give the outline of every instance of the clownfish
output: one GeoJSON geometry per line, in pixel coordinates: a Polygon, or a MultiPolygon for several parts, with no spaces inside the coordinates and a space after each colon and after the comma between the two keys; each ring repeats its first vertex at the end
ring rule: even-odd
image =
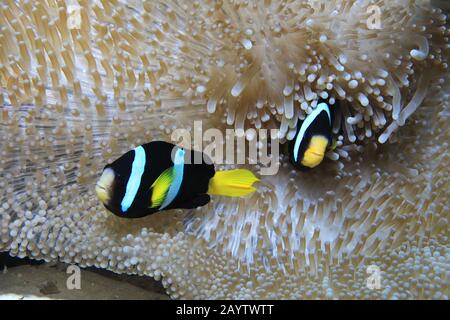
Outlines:
{"type": "Polygon", "coordinates": [[[140,218],[161,211],[173,209],[191,209],[206,205],[210,200],[210,195],[235,196],[244,196],[252,193],[257,190],[252,185],[259,180],[251,171],[244,169],[229,170],[216,172],[214,166],[206,155],[200,152],[188,150],[164,141],[155,141],[137,147],[127,152],[110,164],[105,165],[101,176],[95,187],[96,193],[99,199],[107,209],[117,216],[127,218],[140,218]]]}
{"type": "Polygon", "coordinates": [[[330,108],[328,104],[324,102],[317,105],[310,114],[307,115],[305,119],[298,124],[297,132],[292,141],[290,141],[288,147],[290,160],[297,169],[306,170],[314,168],[320,164],[323,161],[327,147],[331,146],[332,142],[332,120],[330,108]]]}

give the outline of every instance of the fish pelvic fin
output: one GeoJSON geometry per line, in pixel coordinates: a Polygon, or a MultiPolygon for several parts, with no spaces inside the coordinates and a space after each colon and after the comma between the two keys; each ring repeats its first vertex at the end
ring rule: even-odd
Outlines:
{"type": "Polygon", "coordinates": [[[236,197],[245,196],[253,193],[257,189],[252,185],[259,180],[251,171],[244,169],[237,169],[235,170],[217,171],[213,177],[209,180],[208,194],[213,195],[227,196],[236,197]]]}
{"type": "Polygon", "coordinates": [[[156,208],[161,206],[166,197],[171,184],[172,184],[174,177],[174,168],[170,167],[163,171],[160,175],[154,182],[150,188],[152,189],[151,202],[151,208],[156,208]]]}
{"type": "Polygon", "coordinates": [[[337,147],[337,141],[338,143],[337,139],[333,138],[332,141],[332,143],[330,147],[330,151],[331,149],[332,151],[336,149],[337,147]]]}

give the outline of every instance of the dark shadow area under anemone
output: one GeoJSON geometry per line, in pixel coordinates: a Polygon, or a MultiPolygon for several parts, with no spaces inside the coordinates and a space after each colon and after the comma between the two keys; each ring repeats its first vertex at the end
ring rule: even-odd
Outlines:
{"type": "MultiPolygon", "coordinates": [[[[97,274],[104,281],[117,281],[117,283],[125,283],[133,287],[139,288],[152,294],[158,299],[169,299],[161,283],[148,276],[131,275],[114,273],[114,272],[94,267],[86,267],[81,269],[83,270],[97,274]]],[[[55,262],[47,263],[43,260],[34,260],[27,257],[23,258],[15,257],[11,256],[8,251],[0,252],[0,276],[9,272],[13,272],[17,268],[19,270],[19,277],[23,277],[20,273],[31,271],[30,269],[20,269],[21,266],[46,267],[53,269],[53,272],[61,272],[65,273],[69,265],[68,264],[55,262]]],[[[59,290],[46,292],[41,290],[44,296],[52,297],[53,294],[59,293],[59,290]]],[[[47,284],[54,284],[53,279],[44,279],[38,279],[47,284]]],[[[24,290],[27,291],[26,284],[24,284],[24,290]]],[[[8,288],[3,287],[4,291],[8,291],[8,288]]],[[[67,274],[68,278],[71,274],[67,274]]]]}
{"type": "Polygon", "coordinates": [[[0,271],[4,269],[6,266],[6,268],[10,268],[19,266],[24,265],[40,265],[45,263],[45,261],[43,260],[34,260],[27,257],[24,258],[14,257],[11,256],[8,251],[4,252],[0,252],[0,271]]]}

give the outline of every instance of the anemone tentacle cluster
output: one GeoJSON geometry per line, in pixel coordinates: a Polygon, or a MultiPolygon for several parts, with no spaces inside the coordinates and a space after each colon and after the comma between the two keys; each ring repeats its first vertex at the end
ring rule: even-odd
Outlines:
{"type": "Polygon", "coordinates": [[[120,273],[147,275],[160,279],[172,298],[426,298],[447,299],[450,269],[448,229],[449,209],[449,130],[448,13],[438,7],[446,4],[422,0],[374,1],[335,0],[331,1],[231,1],[123,1],[115,0],[41,1],[19,0],[0,3],[0,248],[14,255],[104,268],[120,273]],[[327,154],[330,159],[313,172],[296,172],[282,155],[278,175],[263,177],[258,191],[250,198],[236,201],[219,197],[202,209],[156,214],[136,221],[122,220],[107,212],[95,197],[93,186],[105,164],[133,147],[155,139],[169,140],[174,128],[193,129],[194,120],[200,119],[211,128],[279,128],[281,141],[292,139],[297,122],[311,112],[321,98],[339,107],[333,126],[339,146],[327,154]],[[378,267],[381,273],[380,290],[367,287],[369,265],[378,267]]]}

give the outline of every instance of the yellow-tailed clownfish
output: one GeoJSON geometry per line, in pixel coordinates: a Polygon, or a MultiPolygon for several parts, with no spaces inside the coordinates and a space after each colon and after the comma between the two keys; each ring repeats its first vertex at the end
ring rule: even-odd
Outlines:
{"type": "Polygon", "coordinates": [[[323,101],[317,105],[310,114],[309,113],[303,121],[299,122],[297,132],[293,140],[289,142],[289,158],[295,167],[301,170],[307,170],[316,167],[323,161],[327,147],[331,145],[332,133],[332,119],[329,105],[323,101]]]}
{"type": "Polygon", "coordinates": [[[206,205],[210,200],[210,195],[237,196],[244,196],[252,193],[256,190],[252,184],[260,180],[249,170],[241,169],[216,172],[214,166],[206,155],[200,152],[188,150],[164,141],[155,141],[137,147],[129,151],[113,162],[105,166],[95,189],[99,199],[109,211],[120,217],[129,218],[140,218],[161,211],[180,208],[190,209],[206,205]]]}

